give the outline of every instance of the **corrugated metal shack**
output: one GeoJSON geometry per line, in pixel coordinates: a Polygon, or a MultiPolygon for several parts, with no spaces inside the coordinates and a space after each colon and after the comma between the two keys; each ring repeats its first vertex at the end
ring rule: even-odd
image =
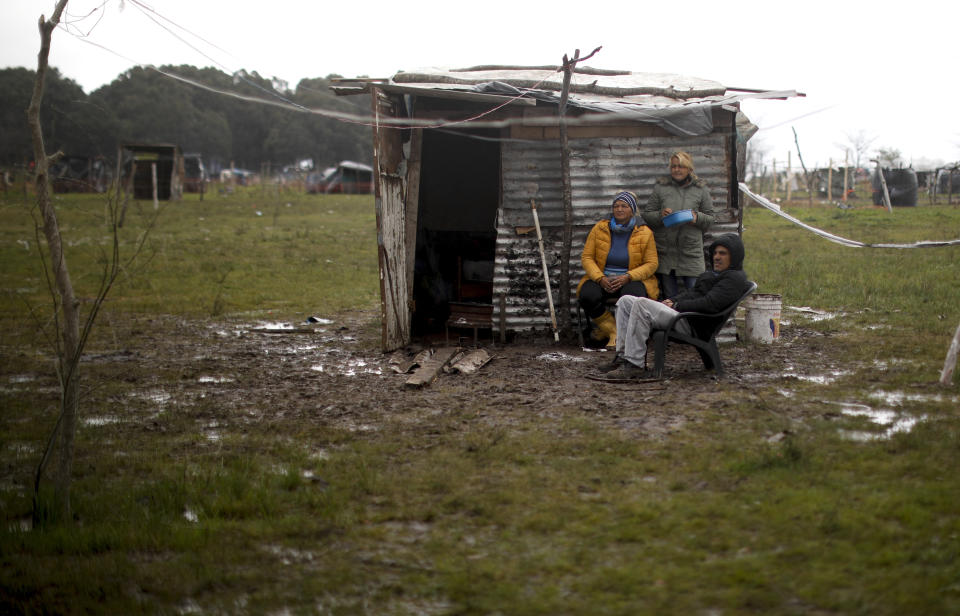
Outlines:
{"type": "MultiPolygon", "coordinates": [[[[480,319],[495,334],[550,329],[550,320],[530,201],[537,203],[555,301],[558,295],[563,223],[561,155],[558,112],[563,75],[556,67],[476,67],[462,70],[430,69],[399,73],[386,80],[343,80],[334,89],[339,94],[371,92],[375,119],[373,135],[384,351],[402,347],[415,336],[442,331],[450,314],[463,305],[487,306],[480,319]]],[[[742,178],[745,141],[757,130],[739,110],[739,102],[748,97],[787,98],[797,93],[733,89],[716,82],[674,75],[609,71],[578,67],[571,80],[566,119],[571,155],[573,243],[570,255],[571,305],[581,273],[580,252],[591,225],[610,213],[610,199],[619,190],[633,190],[645,204],[656,177],[667,174],[669,153],[681,148],[693,154],[697,174],[708,183],[718,216],[705,242],[717,234],[740,230],[742,215],[736,184],[742,178]]]]}
{"type": "Polygon", "coordinates": [[[179,146],[170,144],[120,144],[119,149],[119,156],[121,171],[121,186],[132,192],[135,199],[152,199],[154,194],[154,167],[156,170],[157,200],[177,200],[182,199],[184,175],[184,160],[179,146]]]}

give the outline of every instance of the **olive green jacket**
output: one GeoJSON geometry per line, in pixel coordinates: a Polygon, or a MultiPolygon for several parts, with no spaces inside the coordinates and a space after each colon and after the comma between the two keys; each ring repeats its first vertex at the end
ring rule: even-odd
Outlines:
{"type": "Polygon", "coordinates": [[[696,276],[705,271],[703,233],[707,231],[714,221],[714,214],[711,197],[708,189],[703,181],[691,174],[689,182],[682,186],[676,184],[670,176],[658,178],[647,205],[642,214],[644,220],[654,233],[659,261],[658,273],[667,274],[674,270],[678,276],[696,276]],[[662,222],[662,211],[665,207],[675,212],[688,209],[698,212],[696,221],[665,227],[662,222]]]}

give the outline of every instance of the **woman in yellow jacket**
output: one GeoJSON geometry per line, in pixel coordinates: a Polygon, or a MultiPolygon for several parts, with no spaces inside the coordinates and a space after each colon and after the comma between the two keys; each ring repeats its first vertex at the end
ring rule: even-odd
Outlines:
{"type": "Polygon", "coordinates": [[[616,347],[616,321],[606,307],[607,299],[628,295],[658,299],[659,291],[655,275],[658,265],[657,251],[653,233],[637,215],[638,204],[635,193],[625,191],[616,195],[613,201],[611,218],[597,223],[591,230],[586,240],[582,254],[582,264],[585,274],[578,286],[577,293],[579,303],[596,326],[594,338],[600,340],[607,339],[607,348],[616,347]]]}

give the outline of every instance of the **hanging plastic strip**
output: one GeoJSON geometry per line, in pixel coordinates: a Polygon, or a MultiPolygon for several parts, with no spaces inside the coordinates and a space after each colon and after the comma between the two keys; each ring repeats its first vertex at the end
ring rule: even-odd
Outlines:
{"type": "Polygon", "coordinates": [[[746,184],[741,182],[739,186],[740,191],[760,205],[799,226],[831,241],[845,246],[861,248],[893,248],[900,249],[930,247],[953,246],[960,245],[960,239],[937,241],[922,241],[909,244],[875,243],[866,243],[841,237],[809,225],[782,211],[781,207],[765,198],[750,191],[746,184]]]}

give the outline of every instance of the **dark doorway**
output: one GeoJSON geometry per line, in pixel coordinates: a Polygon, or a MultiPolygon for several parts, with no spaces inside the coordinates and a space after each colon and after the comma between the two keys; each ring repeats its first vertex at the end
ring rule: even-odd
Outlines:
{"type": "Polygon", "coordinates": [[[496,219],[500,195],[500,150],[497,131],[456,132],[426,129],[423,134],[414,289],[415,308],[412,323],[414,336],[442,332],[452,309],[465,304],[471,309],[492,307],[493,276],[496,238],[496,219]]]}

